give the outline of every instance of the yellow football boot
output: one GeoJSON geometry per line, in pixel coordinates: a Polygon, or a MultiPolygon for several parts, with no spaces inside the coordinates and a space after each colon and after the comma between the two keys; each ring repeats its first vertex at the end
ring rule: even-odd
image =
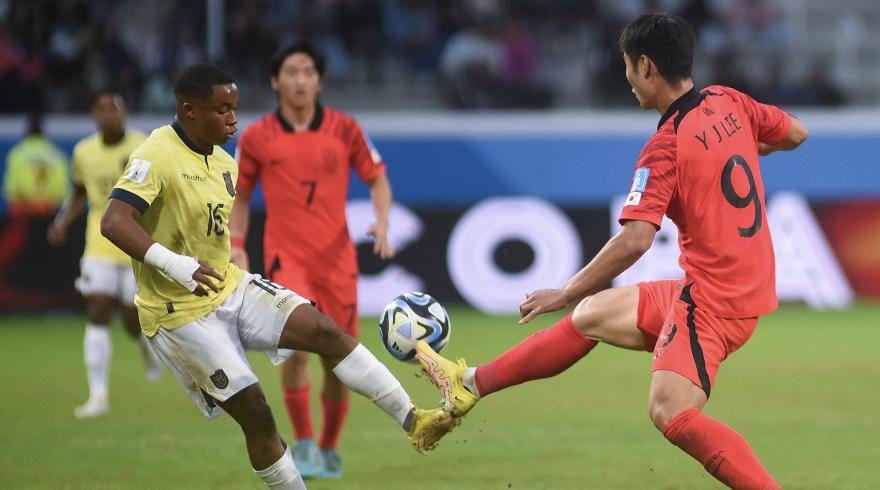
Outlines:
{"type": "Polygon", "coordinates": [[[410,430],[408,434],[411,443],[418,452],[424,454],[428,451],[436,448],[440,439],[461,422],[461,421],[442,408],[437,408],[429,410],[420,409],[416,408],[413,413],[413,418],[410,430]]]}
{"type": "Polygon", "coordinates": [[[419,361],[421,369],[436,387],[442,391],[444,409],[458,417],[464,416],[476,403],[480,398],[465,388],[462,383],[462,378],[467,366],[464,359],[459,359],[455,363],[436,353],[424,340],[416,343],[416,356],[419,361]]]}

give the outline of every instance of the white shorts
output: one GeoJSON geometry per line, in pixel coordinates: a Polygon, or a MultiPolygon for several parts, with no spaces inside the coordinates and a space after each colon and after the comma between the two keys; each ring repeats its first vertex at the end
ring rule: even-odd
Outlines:
{"type": "Polygon", "coordinates": [[[150,341],[157,354],[177,378],[201,412],[208,418],[213,418],[223,413],[216,400],[223,402],[236,393],[258,381],[249,364],[244,351],[264,351],[275,365],[280,364],[295,351],[278,347],[282,331],[289,316],[297,307],[311,302],[297,294],[258,275],[245,273],[235,291],[216,309],[207,316],[171,330],[160,328],[150,341]]]}
{"type": "Polygon", "coordinates": [[[125,305],[133,305],[137,287],[131,264],[122,265],[99,259],[83,257],[80,262],[81,276],[75,280],[74,287],[84,296],[101,295],[113,297],[125,305]]]}

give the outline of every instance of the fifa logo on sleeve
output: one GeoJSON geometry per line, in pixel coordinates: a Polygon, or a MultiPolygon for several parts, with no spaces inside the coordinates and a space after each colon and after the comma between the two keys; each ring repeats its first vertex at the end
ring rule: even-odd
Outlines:
{"type": "Polygon", "coordinates": [[[640,168],[636,170],[633,179],[633,183],[630,190],[632,192],[644,192],[646,188],[650,172],[650,168],[640,168]]]}
{"type": "Polygon", "coordinates": [[[152,162],[141,159],[133,159],[129,166],[129,170],[125,178],[130,181],[140,184],[143,184],[151,166],[152,162]]]}

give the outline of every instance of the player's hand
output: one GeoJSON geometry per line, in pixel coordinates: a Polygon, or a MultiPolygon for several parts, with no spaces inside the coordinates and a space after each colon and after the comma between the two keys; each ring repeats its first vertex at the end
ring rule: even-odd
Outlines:
{"type": "Polygon", "coordinates": [[[374,238],[373,254],[380,256],[384,260],[388,260],[394,257],[397,252],[388,240],[387,234],[388,224],[378,222],[371,225],[368,230],[368,235],[374,238]]]}
{"type": "Polygon", "coordinates": [[[193,291],[193,294],[200,296],[207,296],[208,292],[202,285],[206,286],[218,294],[220,290],[218,287],[210,278],[214,278],[220,281],[224,281],[224,277],[216,271],[213,268],[208,262],[197,259],[199,267],[192,275],[193,280],[199,283],[193,291]]]}
{"type": "Polygon", "coordinates": [[[248,255],[245,249],[241,247],[237,247],[233,246],[231,250],[230,262],[245,271],[249,271],[249,260],[248,255]]]}
{"type": "Polygon", "coordinates": [[[539,315],[544,313],[556,311],[566,307],[569,302],[566,298],[562,289],[542,289],[527,294],[526,299],[520,306],[520,313],[522,318],[519,320],[519,324],[523,324],[527,323],[539,315]]]}
{"type": "Polygon", "coordinates": [[[50,244],[54,246],[60,246],[65,242],[66,238],[66,227],[57,222],[52,222],[47,231],[47,239],[50,244]]]}

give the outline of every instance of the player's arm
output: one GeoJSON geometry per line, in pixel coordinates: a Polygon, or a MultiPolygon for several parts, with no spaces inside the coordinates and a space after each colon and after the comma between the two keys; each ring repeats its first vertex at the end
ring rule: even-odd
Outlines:
{"type": "Polygon", "coordinates": [[[249,260],[245,248],[245,242],[249,225],[249,204],[252,193],[250,189],[240,187],[237,190],[230,216],[229,226],[231,238],[231,252],[230,261],[237,266],[245,270],[249,270],[249,260]]]}
{"type": "Polygon", "coordinates": [[[801,145],[808,138],[808,131],[805,125],[801,121],[789,115],[790,125],[788,130],[781,140],[773,144],[760,141],[758,143],[758,151],[761,156],[767,155],[775,151],[786,151],[794,149],[801,145]]]}
{"type": "Polygon", "coordinates": [[[47,230],[47,238],[50,244],[57,246],[63,244],[66,239],[66,231],[69,226],[75,219],[81,215],[86,206],[87,200],[87,196],[85,188],[81,185],[74,185],[71,192],[65,200],[55,218],[47,230]]]}
{"type": "Polygon", "coordinates": [[[386,173],[382,172],[372,180],[369,183],[370,194],[375,214],[376,220],[369,228],[368,234],[374,238],[374,242],[373,253],[386,260],[393,258],[396,252],[392,245],[388,242],[388,236],[389,214],[392,202],[392,190],[386,173]]]}
{"type": "Polygon", "coordinates": [[[249,259],[245,248],[246,238],[249,226],[250,201],[265,157],[261,150],[268,145],[255,144],[254,139],[259,137],[259,127],[249,127],[242,134],[237,143],[235,157],[238,164],[238,175],[236,185],[236,193],[230,216],[229,224],[231,245],[230,261],[243,270],[249,270],[249,259]]]}
{"type": "Polygon", "coordinates": [[[206,262],[187,256],[176,254],[153,240],[137,221],[140,211],[129,203],[117,198],[110,198],[101,220],[101,234],[131,257],[159,269],[176,282],[198,296],[204,296],[208,294],[202,284],[216,292],[220,290],[209,277],[213,277],[222,281],[223,277],[206,262]]]}
{"type": "Polygon", "coordinates": [[[728,87],[721,89],[726,92],[739,102],[745,113],[750,120],[755,132],[759,154],[763,156],[776,151],[783,151],[795,149],[808,138],[808,130],[804,124],[778,107],[770,104],[764,104],[743,93],[728,87]]]}
{"type": "Polygon", "coordinates": [[[657,230],[655,225],[645,221],[631,220],[625,222],[620,232],[610,239],[592,260],[569,280],[562,288],[538,290],[527,295],[526,301],[520,306],[521,318],[520,323],[527,323],[538,315],[561,309],[577,301],[589,293],[601,287],[629,268],[650,248],[657,230]]]}
{"type": "Polygon", "coordinates": [[[137,221],[139,214],[138,210],[130,204],[118,199],[110,198],[102,216],[101,223],[101,234],[128,255],[136,260],[143,261],[147,250],[155,243],[137,221]]]}
{"type": "Polygon", "coordinates": [[[385,165],[378,151],[357,123],[350,119],[351,137],[347,143],[350,151],[350,166],[354,169],[360,180],[368,185],[373,206],[376,220],[368,230],[368,234],[374,238],[373,253],[386,260],[393,258],[396,252],[388,240],[389,213],[392,203],[392,190],[385,169],[385,165]]]}

